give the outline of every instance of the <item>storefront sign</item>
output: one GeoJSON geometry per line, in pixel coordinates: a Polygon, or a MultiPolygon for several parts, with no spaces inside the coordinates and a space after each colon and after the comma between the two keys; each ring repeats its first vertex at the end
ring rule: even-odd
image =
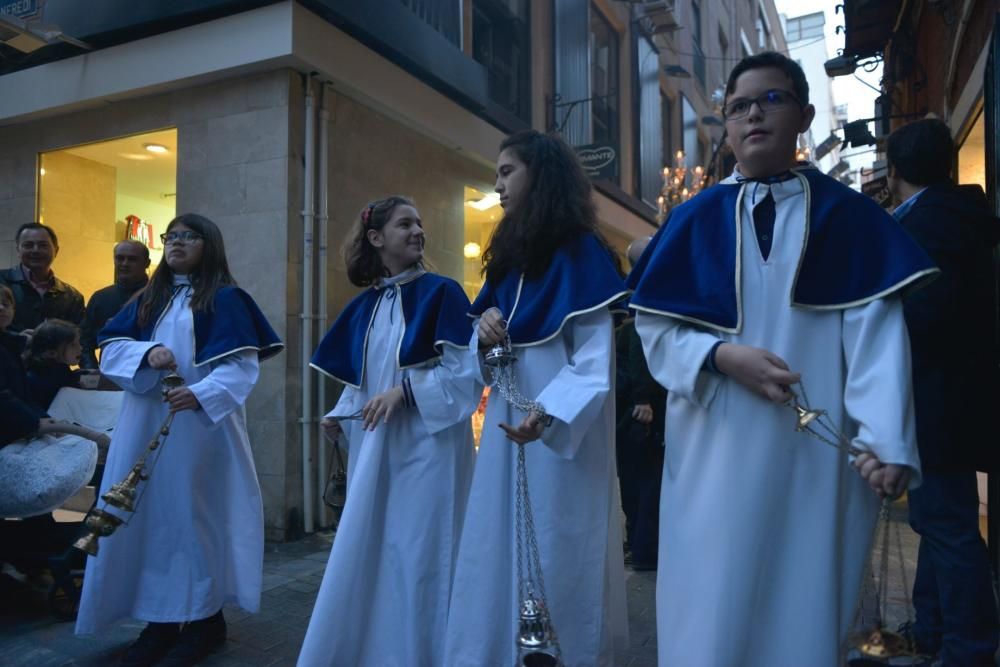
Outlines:
{"type": "Polygon", "coordinates": [[[12,15],[22,19],[33,18],[39,14],[41,9],[44,4],[44,0],[0,0],[0,15],[12,15]]]}
{"type": "Polygon", "coordinates": [[[871,180],[862,184],[861,189],[862,193],[872,198],[880,205],[885,208],[889,208],[892,203],[892,197],[888,187],[887,177],[885,175],[871,180]]]}
{"type": "Polygon", "coordinates": [[[575,149],[582,165],[591,178],[597,180],[614,180],[617,176],[618,157],[616,149],[612,146],[599,144],[591,144],[577,147],[575,149]]]}

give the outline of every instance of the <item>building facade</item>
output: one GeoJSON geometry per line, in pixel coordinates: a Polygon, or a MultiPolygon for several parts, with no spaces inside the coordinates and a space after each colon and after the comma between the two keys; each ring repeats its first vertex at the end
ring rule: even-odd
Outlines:
{"type": "MultiPolygon", "coordinates": [[[[876,176],[868,189],[875,194],[885,186],[884,138],[893,129],[913,119],[932,114],[942,119],[951,128],[957,149],[953,159],[958,183],[982,185],[996,212],[1000,214],[1000,198],[997,191],[997,158],[1000,153],[1000,42],[997,37],[1000,26],[1000,4],[995,0],[965,0],[957,2],[935,2],[927,1],[870,3],[848,0],[844,6],[846,35],[844,55],[859,62],[874,58],[884,59],[883,92],[876,106],[875,136],[878,140],[879,154],[872,170],[876,176]]],[[[988,515],[987,541],[994,559],[994,567],[1000,570],[1000,480],[996,474],[985,475],[980,473],[981,513],[988,515]]]]}
{"type": "Polygon", "coordinates": [[[721,139],[721,127],[714,125],[712,93],[742,54],[785,45],[773,2],[724,3],[720,0],[639,3],[608,0],[301,0],[293,1],[171,0],[78,2],[74,0],[0,0],[0,266],[15,263],[14,230],[25,221],[40,220],[58,230],[62,247],[54,271],[88,295],[112,280],[111,247],[122,238],[141,239],[159,259],[159,234],[176,213],[199,212],[221,225],[235,278],[255,297],[288,346],[284,354],[262,366],[260,380],[247,405],[249,432],[264,498],[267,538],[281,540],[330,524],[321,496],[328,472],[327,450],[317,420],[333,403],[339,390],[306,365],[319,338],[357,290],[350,285],[338,250],[367,201],[394,192],[415,197],[428,234],[428,258],[436,270],[460,280],[472,296],[481,284],[481,253],[501,213],[492,195],[496,149],[506,135],[524,128],[559,129],[591,169],[601,229],[620,251],[635,237],[655,232],[664,157],[681,148],[707,166],[721,139]],[[667,77],[664,67],[680,64],[691,78],[667,77]]]}

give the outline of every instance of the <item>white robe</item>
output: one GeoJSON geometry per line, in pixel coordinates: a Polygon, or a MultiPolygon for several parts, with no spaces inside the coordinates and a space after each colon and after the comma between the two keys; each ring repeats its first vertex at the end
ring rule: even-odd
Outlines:
{"type": "Polygon", "coordinates": [[[364,431],[359,421],[340,421],[349,445],[347,499],[298,662],[301,667],[442,667],[448,664],[442,653],[454,567],[474,461],[474,451],[470,420],[483,390],[469,364],[460,361],[471,352],[445,345],[442,358],[405,371],[398,368],[395,357],[404,329],[398,286],[387,287],[376,310],[368,340],[364,376],[360,389],[347,386],[329,416],[355,414],[371,398],[401,384],[404,377],[409,377],[417,408],[404,408],[372,431],[364,431]]]}
{"type": "MultiPolygon", "coordinates": [[[[540,440],[525,445],[527,471],[542,569],[552,620],[559,638],[565,667],[598,667],[614,665],[614,651],[625,646],[627,632],[621,528],[614,453],[613,331],[611,314],[605,308],[571,318],[558,335],[544,343],[516,348],[519,386],[524,396],[537,399],[555,419],[540,440]]],[[[526,415],[511,407],[495,390],[489,397],[457,568],[448,629],[446,654],[448,667],[510,667],[515,664],[515,645],[519,605],[516,567],[515,516],[516,445],[508,439],[497,423],[519,424],[526,415]]]]}
{"type": "MultiPolygon", "coordinates": [[[[842,664],[842,641],[851,627],[879,501],[840,451],[794,431],[795,417],[791,408],[769,403],[728,378],[701,369],[705,357],[717,340],[769,349],[801,375],[811,406],[827,410],[832,421],[860,447],[874,451],[883,462],[919,467],[914,431],[908,339],[899,298],[892,297],[843,310],[805,310],[788,306],[792,281],[803,244],[804,199],[798,179],[772,185],[777,211],[770,259],[762,260],[752,222],[753,185],[748,186],[742,217],[741,267],[744,320],[741,334],[711,333],[671,318],[640,311],[636,323],[653,376],[669,390],[661,506],[657,610],[659,664],[663,667],[798,666],[822,667],[842,664]]],[[[768,186],[760,184],[755,201],[763,200],[768,186]]],[[[916,471],[911,486],[920,482],[916,471]]]]}
{"type": "Polygon", "coordinates": [[[100,538],[98,557],[88,557],[76,633],[94,633],[125,617],[155,622],[182,622],[207,618],[232,601],[251,612],[258,611],[261,590],[264,536],[262,502],[245,425],[244,404],[258,377],[258,352],[240,351],[203,366],[194,366],[194,336],[189,287],[179,287],[155,329],[150,342],[114,341],[102,348],[101,372],[126,390],[118,423],[114,431],[100,493],[125,478],[168,414],[158,381],[167,372],[151,369],[142,362],[149,349],[161,344],[172,350],[180,373],[203,409],[178,412],[149,480],[140,484],[141,501],[133,515],[110,509],[129,520],[111,536],[100,538]]]}

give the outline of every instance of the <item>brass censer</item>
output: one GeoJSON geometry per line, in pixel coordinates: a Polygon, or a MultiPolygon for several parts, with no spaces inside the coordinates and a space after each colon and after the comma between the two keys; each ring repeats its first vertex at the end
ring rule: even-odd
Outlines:
{"type": "MultiPolygon", "coordinates": [[[[515,519],[517,550],[517,569],[519,609],[515,667],[557,667],[562,665],[560,644],[549,611],[542,573],[527,477],[524,444],[518,443],[516,481],[515,519]]],[[[541,403],[526,398],[519,390],[514,365],[516,359],[509,337],[484,353],[484,363],[490,370],[500,395],[512,406],[526,413],[536,413],[545,417],[547,413],[541,403]]]]}
{"type": "MultiPolygon", "coordinates": [[[[889,515],[893,499],[885,498],[882,502],[864,580],[874,579],[873,556],[880,542],[875,614],[869,626],[851,639],[852,646],[867,658],[887,662],[891,659],[905,656],[916,658],[915,647],[902,635],[887,629],[890,529],[891,522],[889,515]]],[[[853,456],[869,452],[852,444],[851,439],[835,427],[825,411],[811,407],[804,386],[799,382],[801,397],[793,392],[793,400],[789,406],[796,414],[796,431],[805,433],[819,441],[853,456]]],[[[898,565],[905,590],[906,585],[905,564],[902,552],[901,539],[897,524],[896,529],[896,540],[898,565]]],[[[907,617],[911,616],[911,602],[907,593],[905,602],[907,617]]],[[[862,610],[859,602],[859,615],[862,610]]]]}
{"type": "MultiPolygon", "coordinates": [[[[103,508],[92,508],[84,522],[89,532],[74,542],[73,547],[93,556],[97,556],[99,549],[99,538],[109,536],[127,521],[108,510],[109,506],[130,513],[135,513],[142,495],[138,489],[139,483],[149,479],[152,468],[158,459],[159,455],[147,467],[147,459],[163,445],[170,432],[170,427],[176,413],[170,412],[141,456],[123,480],[113,485],[101,497],[105,504],[103,508]]],[[[168,392],[185,384],[184,378],[175,373],[171,373],[161,378],[161,390],[164,398],[168,392]]]]}

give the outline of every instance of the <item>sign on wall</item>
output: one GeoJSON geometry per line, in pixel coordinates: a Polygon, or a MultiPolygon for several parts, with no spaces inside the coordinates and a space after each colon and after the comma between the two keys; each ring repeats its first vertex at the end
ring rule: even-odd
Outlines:
{"type": "Polygon", "coordinates": [[[615,147],[604,144],[589,144],[575,147],[578,156],[582,165],[590,178],[594,180],[613,180],[617,178],[618,162],[618,156],[615,147]]]}
{"type": "Polygon", "coordinates": [[[44,0],[0,0],[0,15],[12,15],[22,19],[29,19],[37,17],[41,12],[44,5],[44,0]]]}

